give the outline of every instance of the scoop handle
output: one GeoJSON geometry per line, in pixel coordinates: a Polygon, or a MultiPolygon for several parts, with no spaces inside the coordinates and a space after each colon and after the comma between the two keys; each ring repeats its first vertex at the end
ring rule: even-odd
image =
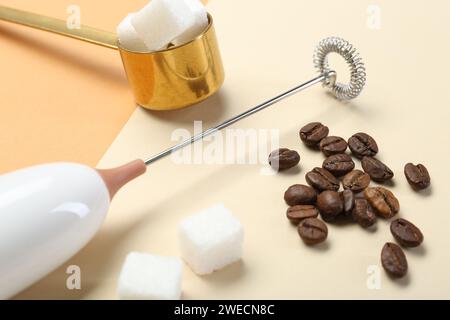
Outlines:
{"type": "Polygon", "coordinates": [[[53,33],[73,38],[94,44],[117,50],[117,38],[116,34],[109,32],[82,25],[78,28],[72,29],[69,28],[66,21],[16,9],[0,6],[0,20],[2,20],[18,24],[53,33]]]}

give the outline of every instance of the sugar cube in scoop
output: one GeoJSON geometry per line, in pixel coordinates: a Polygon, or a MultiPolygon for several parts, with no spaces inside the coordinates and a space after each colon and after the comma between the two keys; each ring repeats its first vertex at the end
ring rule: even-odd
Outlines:
{"type": "Polygon", "coordinates": [[[220,204],[211,207],[185,219],[180,223],[178,232],[179,244],[183,258],[195,273],[200,275],[212,273],[214,271],[222,268],[240,259],[242,255],[242,250],[244,234],[241,223],[231,213],[224,205],[220,204]]]}
{"type": "Polygon", "coordinates": [[[131,23],[131,19],[134,14],[128,14],[125,18],[117,27],[117,34],[120,42],[122,46],[128,50],[133,51],[138,51],[145,52],[149,50],[142,40],[140,39],[131,23]]]}
{"type": "Polygon", "coordinates": [[[208,24],[208,18],[206,9],[202,3],[198,0],[184,0],[189,7],[194,17],[194,23],[186,30],[179,36],[172,41],[174,45],[181,45],[190,41],[194,39],[199,35],[207,28],[208,24]]]}
{"type": "Polygon", "coordinates": [[[199,7],[205,7],[197,0],[153,0],[131,18],[131,22],[138,35],[150,50],[159,50],[168,46],[173,40],[178,38],[187,39],[197,30],[200,18],[199,7]]]}
{"type": "Polygon", "coordinates": [[[135,252],[131,252],[127,256],[120,275],[118,285],[118,294],[120,299],[129,300],[171,300],[180,299],[181,293],[182,267],[182,263],[180,259],[172,257],[165,257],[154,255],[135,252]]]}

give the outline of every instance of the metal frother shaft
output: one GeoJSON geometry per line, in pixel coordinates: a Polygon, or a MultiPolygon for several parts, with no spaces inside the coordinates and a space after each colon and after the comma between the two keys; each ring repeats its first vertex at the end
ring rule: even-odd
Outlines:
{"type": "Polygon", "coordinates": [[[326,79],[328,76],[323,74],[315,78],[277,96],[252,108],[240,114],[233,117],[218,125],[192,137],[152,157],[145,160],[145,164],[148,165],[177,151],[187,146],[235,123],[266,108],[286,98],[326,79]]]}
{"type": "Polygon", "coordinates": [[[145,160],[145,164],[149,165],[189,145],[233,124],[270,106],[288,97],[314,85],[321,82],[332,91],[336,98],[343,100],[349,100],[358,96],[361,92],[365,84],[366,78],[365,66],[355,48],[348,42],[340,38],[334,37],[330,37],[321,41],[316,48],[313,59],[316,69],[320,72],[319,76],[293,88],[242,113],[233,117],[218,125],[188,139],[152,157],[145,160]],[[336,82],[336,72],[329,69],[327,57],[330,52],[335,52],[343,57],[349,66],[351,75],[349,84],[344,84],[336,82]]]}

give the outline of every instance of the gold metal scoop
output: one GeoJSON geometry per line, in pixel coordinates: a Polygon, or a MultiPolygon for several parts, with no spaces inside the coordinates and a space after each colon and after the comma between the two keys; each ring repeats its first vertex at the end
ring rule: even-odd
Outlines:
{"type": "Polygon", "coordinates": [[[147,109],[156,110],[172,110],[195,104],[209,97],[219,90],[224,80],[224,71],[212,17],[208,13],[209,25],[199,36],[190,42],[180,46],[175,46],[162,50],[150,52],[136,52],[128,50],[121,46],[116,34],[81,25],[79,29],[69,29],[65,21],[15,9],[0,6],[0,20],[7,21],[54,33],[84,41],[112,49],[119,50],[125,70],[137,104],[147,109]]]}

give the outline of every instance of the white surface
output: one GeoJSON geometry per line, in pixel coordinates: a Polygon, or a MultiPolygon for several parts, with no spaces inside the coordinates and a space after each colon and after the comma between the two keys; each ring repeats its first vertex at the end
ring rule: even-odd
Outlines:
{"type": "Polygon", "coordinates": [[[150,50],[157,50],[165,48],[172,40],[181,36],[190,34],[192,30],[196,30],[198,16],[193,9],[198,9],[198,7],[192,5],[192,1],[180,0],[153,0],[131,18],[131,21],[138,35],[150,50]]]}
{"type": "Polygon", "coordinates": [[[64,163],[36,166],[0,176],[0,299],[4,299],[12,296],[46,275],[63,263],[81,249],[94,235],[103,221],[109,206],[109,194],[100,176],[95,170],[83,165],[64,163]]]}
{"type": "Polygon", "coordinates": [[[193,40],[205,30],[208,25],[208,21],[207,12],[205,6],[198,0],[185,0],[186,4],[188,5],[191,10],[194,17],[195,17],[193,25],[189,28],[182,34],[172,41],[174,45],[181,45],[193,40]]]}
{"type": "Polygon", "coordinates": [[[133,13],[128,15],[127,15],[117,27],[117,34],[120,42],[123,47],[131,51],[149,51],[149,50],[142,40],[139,37],[135,29],[131,23],[131,17],[135,14],[133,13]]]}
{"type": "Polygon", "coordinates": [[[241,223],[232,215],[230,211],[221,205],[215,205],[183,220],[180,224],[178,232],[180,249],[183,257],[195,273],[200,275],[212,273],[213,271],[218,270],[238,260],[242,257],[242,250],[244,234],[241,223]]]}
{"type": "Polygon", "coordinates": [[[126,258],[120,276],[118,286],[118,294],[120,299],[141,300],[168,300],[179,299],[181,295],[182,269],[182,263],[180,259],[172,257],[165,257],[135,252],[131,252],[126,258]]]}

